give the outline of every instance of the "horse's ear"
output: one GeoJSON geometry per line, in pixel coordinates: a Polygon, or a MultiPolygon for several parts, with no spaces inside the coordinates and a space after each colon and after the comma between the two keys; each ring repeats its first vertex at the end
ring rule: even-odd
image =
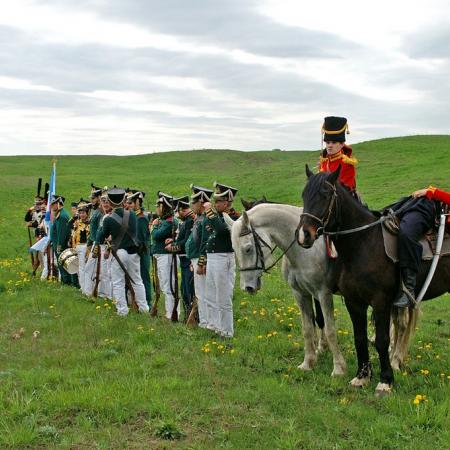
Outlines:
{"type": "Polygon", "coordinates": [[[339,166],[337,170],[333,172],[327,177],[327,181],[334,185],[339,178],[339,177],[341,170],[342,166],[339,166]]]}
{"type": "Polygon", "coordinates": [[[313,173],[309,168],[308,164],[306,164],[305,167],[306,174],[308,178],[312,176],[313,174],[313,173]]]}
{"type": "Polygon", "coordinates": [[[263,203],[267,203],[267,199],[265,195],[263,195],[262,200],[263,203]]]}
{"type": "Polygon", "coordinates": [[[248,215],[246,211],[243,211],[242,216],[242,218],[244,226],[248,228],[250,224],[250,221],[248,215]]]}
{"type": "Polygon", "coordinates": [[[241,197],[241,202],[243,206],[246,211],[250,209],[251,207],[251,203],[247,201],[242,198],[241,197]]]}
{"type": "Polygon", "coordinates": [[[233,226],[235,222],[233,220],[229,215],[229,214],[224,212],[223,215],[223,216],[225,223],[231,232],[233,226]]]}

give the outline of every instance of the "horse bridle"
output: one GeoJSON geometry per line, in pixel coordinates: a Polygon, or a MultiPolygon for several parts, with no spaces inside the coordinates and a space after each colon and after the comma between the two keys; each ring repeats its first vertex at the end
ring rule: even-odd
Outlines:
{"type": "Polygon", "coordinates": [[[337,193],[336,186],[328,181],[324,181],[332,190],[332,195],[329,202],[326,213],[322,219],[310,213],[305,213],[305,212],[300,215],[300,220],[304,216],[309,217],[319,223],[319,226],[316,231],[316,232],[319,237],[322,233],[326,233],[325,229],[331,219],[331,215],[335,206],[337,207],[337,193]]]}
{"type": "Polygon", "coordinates": [[[240,233],[239,237],[243,237],[252,234],[254,242],[256,258],[255,263],[253,267],[240,268],[240,272],[247,271],[261,270],[266,273],[273,265],[268,269],[266,269],[264,255],[262,246],[269,248],[272,255],[275,250],[277,246],[273,248],[258,234],[251,224],[247,224],[247,229],[240,233]],[[260,262],[260,265],[257,264],[260,262]]]}
{"type": "Polygon", "coordinates": [[[281,254],[270,266],[266,268],[265,263],[263,250],[261,244],[270,249],[272,255],[278,246],[276,244],[273,248],[266,242],[261,237],[256,231],[251,224],[247,224],[247,229],[240,234],[239,237],[245,236],[252,233],[255,244],[256,255],[255,266],[239,269],[241,271],[261,270],[267,274],[281,259],[291,248],[296,241],[297,243],[297,232],[295,233],[294,238],[286,249],[281,254]],[[258,266],[258,260],[262,261],[261,262],[261,267],[258,266]]]}

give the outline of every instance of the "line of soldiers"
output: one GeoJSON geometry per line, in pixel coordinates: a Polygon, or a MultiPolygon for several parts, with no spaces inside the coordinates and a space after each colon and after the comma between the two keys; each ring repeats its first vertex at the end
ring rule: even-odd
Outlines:
{"type": "Polygon", "coordinates": [[[165,301],[165,318],[177,321],[181,311],[178,292],[181,291],[185,322],[191,313],[196,316],[199,326],[212,330],[222,337],[232,337],[234,333],[232,301],[235,278],[235,262],[230,233],[222,215],[225,211],[235,221],[239,216],[232,205],[238,189],[215,182],[213,190],[191,184],[192,196],[176,197],[161,191],[157,192],[156,215],[144,210],[144,191],[136,189],[101,188],[93,184],[89,200],[82,199],[72,204],[72,218],[64,208],[65,198],[59,194],[47,199],[40,196],[40,184],[34,205],[27,213],[25,218],[30,228],[35,228],[36,239],[42,239],[45,235],[44,219],[46,204],[50,201],[53,218],[50,230],[51,246],[39,252],[38,256],[43,268],[41,278],[49,278],[57,274],[62,283],[79,287],[84,295],[109,298],[115,301],[118,315],[127,316],[130,306],[142,313],[156,313],[160,289],[165,301]],[[178,285],[178,266],[181,273],[181,290],[178,285]],[[156,291],[155,299],[152,303],[152,290],[156,291]]]}

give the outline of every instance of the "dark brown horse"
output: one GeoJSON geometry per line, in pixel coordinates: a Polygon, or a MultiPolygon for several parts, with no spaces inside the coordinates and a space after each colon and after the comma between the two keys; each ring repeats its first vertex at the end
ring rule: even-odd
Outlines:
{"type": "MultiPolygon", "coordinates": [[[[337,250],[341,268],[338,278],[338,287],[343,296],[352,321],[358,364],[356,376],[350,383],[355,386],[363,386],[369,383],[371,376],[371,367],[369,359],[367,331],[367,311],[369,304],[373,309],[376,332],[375,344],[379,357],[381,370],[379,382],[376,389],[376,395],[382,395],[391,391],[394,379],[393,372],[389,358],[389,332],[392,303],[399,285],[399,269],[385,254],[381,226],[378,222],[378,217],[354,199],[350,192],[338,182],[339,170],[331,174],[325,173],[313,174],[306,165],[308,180],[303,193],[304,210],[300,220],[299,243],[307,248],[312,246],[316,238],[322,233],[329,234],[333,241],[337,250]],[[348,233],[343,232],[361,227],[362,229],[348,233]],[[367,226],[376,222],[376,226],[367,226]]],[[[428,289],[424,299],[431,299],[450,291],[450,257],[442,257],[438,265],[433,280],[428,289]]],[[[428,272],[430,262],[423,262],[417,278],[417,291],[419,290],[428,272]]]]}

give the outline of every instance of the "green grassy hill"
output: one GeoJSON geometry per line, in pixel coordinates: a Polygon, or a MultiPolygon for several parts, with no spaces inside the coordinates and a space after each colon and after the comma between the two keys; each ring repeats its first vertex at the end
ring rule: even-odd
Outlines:
{"type": "MultiPolygon", "coordinates": [[[[450,341],[449,294],[423,305],[424,313],[411,346],[411,355],[403,372],[397,375],[395,390],[390,399],[374,399],[375,378],[368,390],[354,391],[347,385],[356,368],[350,320],[338,296],[335,300],[339,344],[344,349],[350,372],[342,379],[331,379],[332,361],[329,353],[322,356],[314,372],[304,374],[296,369],[304,353],[297,307],[277,268],[264,278],[263,291],[250,298],[236,288],[234,301],[236,336],[229,348],[206,332],[133,314],[124,319],[116,317],[110,302],[91,303],[71,288],[30,279],[26,229],[22,219],[34,196],[38,177],[49,177],[52,157],[0,157],[0,298],[0,448],[170,448],[297,449],[414,448],[448,448],[450,440],[450,380],[449,357],[450,341]],[[412,402],[417,394],[428,396],[417,406],[412,402]]],[[[191,182],[209,187],[215,179],[237,187],[242,198],[266,196],[273,201],[300,204],[300,193],[305,183],[304,164],[316,165],[319,152],[309,152],[201,150],[128,157],[68,156],[57,158],[57,191],[70,201],[88,196],[91,184],[142,188],[147,194],[148,205],[153,207],[157,189],[177,195],[187,194],[191,182]]],[[[358,189],[372,208],[379,208],[406,194],[432,183],[450,190],[450,136],[418,136],[365,142],[352,146],[359,161],[358,189]]]]}

